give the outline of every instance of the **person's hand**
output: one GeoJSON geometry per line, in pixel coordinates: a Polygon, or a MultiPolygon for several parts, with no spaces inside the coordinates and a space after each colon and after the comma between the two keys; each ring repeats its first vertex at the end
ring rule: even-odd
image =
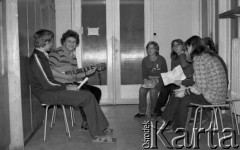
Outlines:
{"type": "Polygon", "coordinates": [[[86,74],[87,76],[92,74],[95,73],[96,69],[96,67],[95,67],[92,69],[87,71],[86,74]]]}
{"type": "Polygon", "coordinates": [[[144,83],[146,86],[149,82],[149,80],[145,79],[144,78],[144,83]]]}
{"type": "Polygon", "coordinates": [[[175,97],[183,98],[185,96],[184,92],[185,94],[185,90],[181,91],[175,91],[175,97]]]}
{"type": "Polygon", "coordinates": [[[185,96],[184,94],[186,89],[188,88],[184,87],[186,86],[180,85],[180,88],[175,90],[174,89],[175,95],[175,96],[181,98],[185,96]]]}
{"type": "Polygon", "coordinates": [[[181,86],[182,84],[182,80],[175,80],[174,83],[176,85],[181,86]]]}

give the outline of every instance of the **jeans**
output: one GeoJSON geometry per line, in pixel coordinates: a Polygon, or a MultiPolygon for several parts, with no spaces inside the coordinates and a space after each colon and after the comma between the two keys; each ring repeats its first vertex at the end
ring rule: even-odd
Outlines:
{"type": "Polygon", "coordinates": [[[144,114],[146,113],[147,97],[147,93],[150,92],[150,96],[151,106],[150,111],[152,115],[154,113],[154,111],[158,97],[158,93],[160,92],[159,88],[147,88],[141,87],[139,90],[139,113],[144,114]]]}

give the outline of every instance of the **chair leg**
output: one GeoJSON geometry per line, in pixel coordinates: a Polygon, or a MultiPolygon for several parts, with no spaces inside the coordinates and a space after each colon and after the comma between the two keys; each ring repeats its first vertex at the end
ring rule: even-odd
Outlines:
{"type": "Polygon", "coordinates": [[[235,130],[234,122],[233,113],[233,103],[231,102],[229,103],[230,113],[231,117],[232,125],[233,130],[235,130]]]}
{"type": "Polygon", "coordinates": [[[187,129],[187,127],[191,119],[192,109],[192,107],[189,107],[188,110],[188,114],[186,123],[185,128],[186,131],[187,129]]]}
{"type": "Polygon", "coordinates": [[[235,119],[236,126],[238,134],[239,135],[240,135],[239,130],[239,126],[238,125],[239,121],[239,117],[237,116],[236,111],[235,104],[232,104],[233,108],[233,111],[235,119]]]}
{"type": "Polygon", "coordinates": [[[58,105],[54,105],[53,110],[51,122],[51,130],[53,126],[54,125],[55,125],[56,112],[57,106],[58,105]]]}
{"type": "Polygon", "coordinates": [[[150,92],[148,92],[147,95],[146,101],[147,99],[146,106],[147,104],[146,109],[146,114],[147,118],[150,118],[151,116],[151,105],[150,92]]]}
{"type": "Polygon", "coordinates": [[[240,135],[239,126],[240,120],[240,116],[237,116],[237,127],[238,135],[240,135]]]}
{"type": "MultiPolygon", "coordinates": [[[[224,128],[222,116],[222,112],[220,107],[217,107],[219,115],[219,117],[222,129],[223,131],[224,128]]],[[[223,135],[225,136],[224,132],[223,135]]]]}
{"type": "Polygon", "coordinates": [[[44,127],[44,143],[46,140],[46,133],[47,119],[48,111],[49,105],[46,105],[45,114],[44,127]]]}
{"type": "Polygon", "coordinates": [[[64,105],[61,105],[63,110],[64,119],[66,128],[66,131],[69,137],[70,140],[71,138],[70,132],[67,119],[66,114],[65,108],[64,105]]]}
{"type": "MultiPolygon", "coordinates": [[[[215,117],[214,123],[215,121],[214,126],[215,127],[216,125],[216,128],[213,128],[219,130],[217,118],[217,113],[218,109],[217,108],[213,108],[214,112],[214,117],[215,115],[214,119],[215,117]]],[[[220,136],[218,131],[217,133],[219,144],[218,142],[219,146],[221,144],[219,138],[220,140],[220,136]]]]}
{"type": "Polygon", "coordinates": [[[192,135],[190,145],[191,143],[191,145],[195,143],[194,140],[195,142],[195,134],[196,124],[197,116],[198,112],[201,107],[197,107],[195,111],[194,120],[192,130],[192,135]]]}
{"type": "Polygon", "coordinates": [[[70,106],[70,111],[71,117],[72,127],[74,127],[75,123],[75,121],[74,110],[72,106],[70,106]]]}
{"type": "Polygon", "coordinates": [[[201,129],[202,121],[202,114],[203,108],[201,106],[200,112],[200,116],[199,125],[199,129],[201,129]]]}

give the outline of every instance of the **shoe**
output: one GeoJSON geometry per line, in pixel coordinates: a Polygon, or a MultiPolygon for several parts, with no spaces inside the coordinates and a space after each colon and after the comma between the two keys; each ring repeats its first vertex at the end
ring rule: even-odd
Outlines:
{"type": "Polygon", "coordinates": [[[82,121],[81,128],[87,130],[88,130],[88,123],[86,121],[82,121]]]}
{"type": "Polygon", "coordinates": [[[116,143],[117,139],[116,138],[112,138],[112,137],[108,135],[103,135],[105,136],[97,136],[94,140],[93,138],[92,142],[103,143],[116,143]]]}
{"type": "Polygon", "coordinates": [[[145,114],[141,114],[139,113],[134,116],[136,118],[140,118],[145,116],[145,114]]]}
{"type": "Polygon", "coordinates": [[[109,128],[107,128],[104,132],[105,135],[111,135],[113,133],[113,129],[109,128]]]}

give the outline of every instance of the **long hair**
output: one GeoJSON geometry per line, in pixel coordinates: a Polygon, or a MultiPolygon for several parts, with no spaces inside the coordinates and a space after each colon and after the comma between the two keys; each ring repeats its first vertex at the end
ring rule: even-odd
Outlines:
{"type": "Polygon", "coordinates": [[[201,55],[205,50],[204,45],[203,47],[202,39],[198,36],[195,35],[193,36],[188,39],[187,39],[185,43],[186,47],[188,46],[192,46],[192,52],[190,54],[191,58],[195,57],[193,56],[201,55]]]}
{"type": "Polygon", "coordinates": [[[176,60],[178,58],[178,54],[173,50],[174,44],[176,41],[179,45],[180,43],[183,47],[183,51],[185,51],[185,46],[183,40],[179,39],[174,39],[171,43],[171,52],[170,57],[172,60],[176,60]]]}
{"type": "Polygon", "coordinates": [[[36,48],[40,48],[45,46],[47,41],[52,42],[54,38],[54,33],[52,31],[45,29],[41,29],[37,31],[36,31],[34,35],[34,45],[36,48]]]}
{"type": "Polygon", "coordinates": [[[201,39],[204,41],[205,45],[209,47],[211,51],[216,52],[214,53],[218,54],[218,50],[216,48],[213,40],[209,37],[205,37],[201,39]]]}
{"type": "Polygon", "coordinates": [[[158,43],[154,41],[152,41],[148,42],[148,44],[146,46],[146,52],[151,44],[152,45],[153,45],[156,51],[156,55],[159,55],[159,47],[158,43]]]}
{"type": "Polygon", "coordinates": [[[76,44],[78,45],[80,40],[79,39],[79,34],[76,32],[72,30],[67,30],[66,32],[62,34],[61,40],[61,44],[64,45],[64,43],[68,37],[72,37],[72,38],[76,39],[76,44]]]}

